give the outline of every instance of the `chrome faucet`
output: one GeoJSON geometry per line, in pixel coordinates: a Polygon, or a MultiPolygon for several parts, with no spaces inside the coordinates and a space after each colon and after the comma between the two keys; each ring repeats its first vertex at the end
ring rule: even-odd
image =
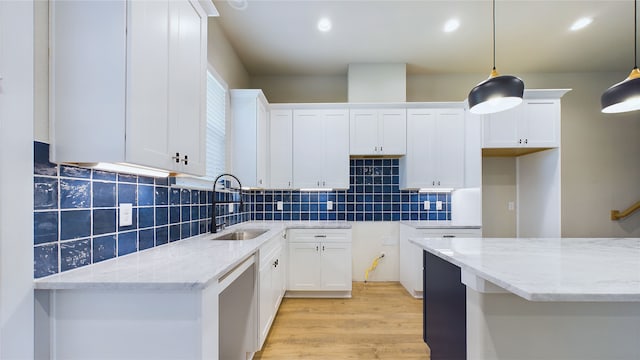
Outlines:
{"type": "Polygon", "coordinates": [[[212,203],[211,220],[211,233],[215,233],[219,230],[223,230],[226,226],[226,222],[224,222],[218,226],[216,222],[216,205],[218,204],[239,203],[240,207],[239,212],[241,213],[243,210],[242,187],[240,180],[235,176],[231,174],[223,173],[216,178],[213,185],[212,203]],[[216,186],[220,178],[225,177],[223,176],[228,176],[233,178],[237,181],[239,188],[240,201],[228,200],[216,201],[216,192],[217,194],[216,186]]]}

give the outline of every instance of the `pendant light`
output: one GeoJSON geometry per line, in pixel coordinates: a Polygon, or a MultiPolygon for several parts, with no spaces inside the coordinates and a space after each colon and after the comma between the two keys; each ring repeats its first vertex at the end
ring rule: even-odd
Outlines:
{"type": "Polygon", "coordinates": [[[500,112],[514,107],[521,104],[524,90],[524,84],[522,80],[517,77],[509,75],[499,75],[495,66],[495,55],[496,51],[495,40],[495,0],[493,0],[493,68],[489,77],[471,90],[468,96],[468,100],[471,113],[478,114],[486,114],[500,112]]]}
{"type": "Polygon", "coordinates": [[[640,71],[637,66],[637,0],[634,3],[634,67],[626,79],[612,86],[603,93],[601,97],[601,108],[603,113],[619,113],[638,110],[640,109],[640,71]]]}

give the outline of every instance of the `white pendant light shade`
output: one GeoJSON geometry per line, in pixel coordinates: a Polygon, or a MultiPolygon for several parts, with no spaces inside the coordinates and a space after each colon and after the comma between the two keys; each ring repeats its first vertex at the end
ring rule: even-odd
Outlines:
{"type": "Polygon", "coordinates": [[[514,76],[506,75],[499,75],[494,68],[489,78],[479,84],[471,90],[468,96],[468,100],[471,114],[487,114],[499,112],[510,109],[520,104],[523,100],[524,84],[522,80],[514,76]]]}
{"type": "Polygon", "coordinates": [[[601,111],[604,113],[620,113],[638,110],[640,109],[640,71],[637,66],[637,0],[634,3],[634,68],[626,79],[608,88],[601,96],[601,111]]]}
{"type": "Polygon", "coordinates": [[[517,106],[523,101],[524,85],[523,81],[517,77],[509,75],[499,75],[495,66],[495,0],[493,0],[493,69],[488,79],[485,80],[473,88],[468,95],[468,100],[470,112],[474,114],[487,114],[499,112],[510,109],[517,106]]]}

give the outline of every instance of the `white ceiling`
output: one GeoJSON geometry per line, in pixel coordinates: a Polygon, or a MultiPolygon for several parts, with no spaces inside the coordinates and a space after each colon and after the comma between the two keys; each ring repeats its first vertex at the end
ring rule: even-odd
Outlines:
{"type": "MultiPolygon", "coordinates": [[[[491,35],[491,0],[415,0],[411,1],[349,0],[316,1],[310,0],[247,0],[246,9],[238,10],[229,5],[243,0],[216,0],[215,4],[220,13],[218,20],[250,75],[307,75],[346,74],[348,63],[406,63],[408,74],[427,74],[473,72],[489,72],[492,66],[491,35]],[[445,22],[454,16],[462,24],[456,32],[446,34],[442,30],[445,22]],[[333,29],[327,33],[318,32],[316,25],[322,16],[331,18],[333,29]]],[[[496,4],[497,68],[500,73],[509,74],[536,72],[629,71],[633,66],[633,0],[498,0],[496,4]],[[593,23],[582,31],[573,32],[568,29],[574,21],[583,16],[593,17],[593,23]]]]}

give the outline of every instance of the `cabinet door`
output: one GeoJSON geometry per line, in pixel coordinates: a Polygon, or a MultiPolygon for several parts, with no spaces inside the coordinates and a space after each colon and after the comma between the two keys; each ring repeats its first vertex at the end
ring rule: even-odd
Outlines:
{"type": "Polygon", "coordinates": [[[125,118],[126,108],[127,10],[125,1],[50,1],[50,8],[50,85],[49,100],[51,107],[50,118],[51,160],[55,162],[125,162],[125,118]]]}
{"type": "Polygon", "coordinates": [[[168,79],[169,65],[169,1],[132,1],[127,3],[128,9],[127,24],[128,28],[127,47],[128,66],[127,71],[127,91],[128,97],[126,115],[126,161],[135,164],[173,170],[176,164],[172,157],[169,141],[170,130],[168,109],[169,87],[168,79]]]}
{"type": "Polygon", "coordinates": [[[324,143],[322,149],[324,153],[324,161],[322,182],[320,186],[324,188],[343,189],[349,188],[349,123],[348,110],[324,110],[324,143]]]}
{"type": "Polygon", "coordinates": [[[523,142],[522,146],[531,147],[559,147],[560,115],[560,104],[559,100],[525,100],[524,105],[524,113],[520,123],[520,137],[523,142]]]}
{"type": "Polygon", "coordinates": [[[435,148],[432,148],[432,152],[437,154],[436,186],[440,187],[459,188],[464,186],[464,163],[465,145],[464,122],[464,111],[461,109],[450,109],[438,111],[437,128],[437,139],[435,148]]]}
{"type": "Polygon", "coordinates": [[[288,267],[289,271],[288,290],[319,290],[321,286],[320,270],[321,268],[320,243],[303,243],[291,242],[289,245],[289,258],[288,267]]]}
{"type": "Polygon", "coordinates": [[[256,139],[257,143],[256,164],[256,181],[257,187],[263,188],[268,187],[267,164],[269,156],[269,122],[268,124],[269,119],[266,104],[258,98],[256,105],[257,127],[257,132],[256,139]]]}
{"type": "Polygon", "coordinates": [[[321,284],[322,290],[352,290],[352,270],[351,243],[321,243],[321,284]]]}
{"type": "Polygon", "coordinates": [[[374,155],[379,152],[378,129],[378,110],[369,110],[357,109],[350,111],[350,117],[349,121],[350,127],[350,155],[374,155]]]}
{"type": "Polygon", "coordinates": [[[268,145],[269,125],[266,100],[260,90],[250,89],[231,89],[230,94],[233,132],[232,151],[233,162],[232,167],[232,173],[237,176],[245,187],[262,188],[267,187],[267,165],[269,150],[268,145]]]}
{"type": "Polygon", "coordinates": [[[270,325],[274,316],[273,307],[273,268],[272,263],[273,259],[269,258],[265,263],[261,265],[259,275],[259,322],[259,344],[261,348],[269,331],[270,325]]]}
{"type": "Polygon", "coordinates": [[[519,138],[518,123],[522,116],[523,106],[521,105],[514,108],[485,116],[483,120],[483,148],[506,148],[519,146],[518,142],[519,138]]]}
{"type": "Polygon", "coordinates": [[[206,83],[207,17],[203,10],[189,1],[170,1],[170,19],[169,88],[170,100],[169,104],[170,142],[173,153],[179,153],[182,160],[176,170],[185,173],[200,176],[205,175],[206,167],[205,159],[206,145],[206,83]]]}
{"type": "Polygon", "coordinates": [[[435,131],[432,130],[436,128],[437,116],[435,110],[431,109],[409,109],[407,117],[407,152],[406,156],[400,159],[400,188],[416,189],[435,186],[435,173],[437,165],[437,155],[432,149],[437,138],[435,131]]]}
{"type": "Polygon", "coordinates": [[[378,131],[379,147],[379,153],[386,155],[402,155],[406,154],[406,109],[386,109],[379,111],[378,131]]]}
{"type": "Polygon", "coordinates": [[[293,115],[293,176],[294,188],[317,188],[321,186],[320,181],[323,176],[322,165],[324,161],[324,124],[321,111],[313,110],[294,110],[293,115]]]}
{"type": "Polygon", "coordinates": [[[272,308],[271,310],[274,317],[277,312],[282,298],[286,289],[286,268],[285,266],[286,262],[283,255],[284,251],[281,249],[276,252],[275,265],[273,266],[272,277],[272,308]]]}
{"type": "Polygon", "coordinates": [[[270,117],[270,189],[292,189],[293,161],[293,119],[292,110],[271,110],[270,117]]]}

